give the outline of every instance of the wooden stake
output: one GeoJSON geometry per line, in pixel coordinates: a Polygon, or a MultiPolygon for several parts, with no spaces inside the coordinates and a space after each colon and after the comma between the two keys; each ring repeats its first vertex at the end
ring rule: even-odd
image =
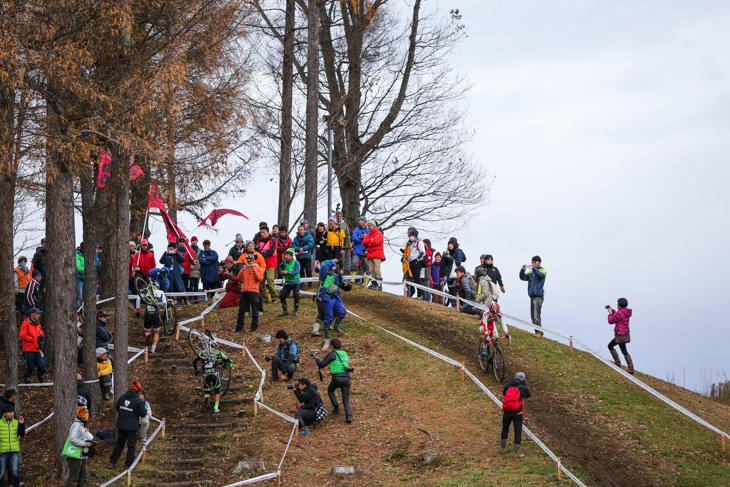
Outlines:
{"type": "Polygon", "coordinates": [[[404,297],[408,298],[408,287],[405,283],[404,286],[404,297]]]}
{"type": "Polygon", "coordinates": [[[162,437],[165,438],[166,431],[166,427],[165,418],[162,419],[163,423],[163,424],[161,432],[162,437]]]}
{"type": "Polygon", "coordinates": [[[130,486],[131,484],[131,470],[129,470],[127,474],[127,485],[130,486]]]}
{"type": "Polygon", "coordinates": [[[204,315],[201,319],[201,326],[204,330],[205,326],[205,319],[204,315]]]}
{"type": "Polygon", "coordinates": [[[562,479],[561,464],[561,457],[558,457],[558,480],[560,480],[562,479]]]}
{"type": "Polygon", "coordinates": [[[254,400],[254,416],[257,416],[258,409],[256,400],[254,400]]]}
{"type": "Polygon", "coordinates": [[[142,464],[145,464],[146,460],[146,448],[143,448],[142,455],[142,464]]]}
{"type": "Polygon", "coordinates": [[[457,297],[456,302],[456,309],[458,313],[460,310],[460,301],[457,297]]]}
{"type": "Polygon", "coordinates": [[[464,368],[465,362],[462,362],[461,376],[461,380],[464,381],[465,379],[465,372],[464,368]]]}
{"type": "Polygon", "coordinates": [[[298,437],[299,435],[299,428],[298,424],[299,423],[295,424],[295,436],[298,437]]]}
{"type": "Polygon", "coordinates": [[[281,474],[277,475],[276,482],[277,487],[280,487],[280,475],[281,474]]]}
{"type": "MultiPolygon", "coordinates": [[[[242,350],[242,355],[245,360],[246,357],[246,350],[244,347],[242,350]]],[[[241,344],[245,346],[245,343],[243,343],[241,344]]]]}
{"type": "Polygon", "coordinates": [[[179,340],[180,331],[180,327],[178,325],[176,328],[175,341],[179,340]]]}
{"type": "Polygon", "coordinates": [[[573,336],[570,336],[570,355],[573,356],[573,336]]]}
{"type": "Polygon", "coordinates": [[[721,440],[722,451],[724,451],[726,450],[725,443],[725,437],[726,436],[722,435],[721,440]]]}
{"type": "Polygon", "coordinates": [[[145,364],[149,363],[148,362],[148,348],[146,347],[145,346],[144,359],[145,364]]]}

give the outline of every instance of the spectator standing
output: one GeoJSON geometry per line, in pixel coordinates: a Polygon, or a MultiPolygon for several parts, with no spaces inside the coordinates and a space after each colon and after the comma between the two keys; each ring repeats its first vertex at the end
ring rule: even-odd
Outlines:
{"type": "MultiPolygon", "coordinates": [[[[415,228],[411,228],[408,233],[409,241],[404,249],[402,261],[403,263],[404,280],[418,285],[422,285],[421,280],[421,272],[423,264],[423,259],[426,255],[424,243],[418,237],[418,232],[415,228]]],[[[423,299],[423,289],[417,288],[414,293],[419,299],[423,299]]]]}
{"type": "Polygon", "coordinates": [[[257,330],[259,317],[258,309],[260,296],[258,292],[260,288],[260,284],[264,279],[264,268],[260,264],[256,262],[257,256],[253,253],[245,255],[245,262],[235,279],[241,286],[241,293],[236,327],[234,332],[239,333],[243,330],[245,313],[250,312],[252,318],[251,331],[253,332],[257,330]]]}
{"type": "Polygon", "coordinates": [[[112,333],[107,330],[107,326],[108,318],[111,316],[103,310],[99,310],[97,313],[96,328],[96,348],[103,348],[109,350],[108,342],[112,339],[112,333]]]}
{"type": "MultiPolygon", "coordinates": [[[[136,250],[140,250],[141,249],[142,241],[145,240],[149,240],[150,234],[151,234],[149,230],[145,230],[144,233],[140,232],[138,233],[137,238],[138,242],[139,242],[136,246],[136,250]]],[[[153,244],[148,242],[148,249],[153,252],[153,244]]]]}
{"type": "Polygon", "coordinates": [[[8,481],[7,484],[16,487],[20,486],[19,467],[20,438],[24,437],[25,431],[25,422],[22,415],[17,419],[14,418],[15,415],[13,407],[7,404],[3,404],[1,409],[3,417],[0,420],[0,484],[4,484],[7,470],[8,481]]]}
{"type": "Polygon", "coordinates": [[[139,428],[140,419],[146,417],[147,413],[143,400],[139,397],[139,393],[142,389],[141,383],[133,381],[129,390],[124,393],[116,402],[115,408],[117,412],[117,438],[115,447],[111,455],[109,468],[113,470],[117,462],[120,457],[126,443],[127,448],[125,468],[129,468],[134,461],[136,454],[137,433],[139,428]]]}
{"type": "Polygon", "coordinates": [[[299,363],[299,346],[297,342],[290,339],[285,330],[282,329],[277,331],[275,338],[279,341],[275,351],[275,355],[271,357],[272,366],[271,371],[271,377],[268,382],[275,382],[279,380],[279,372],[286,372],[287,380],[291,380],[296,370],[299,363]]]}
{"type": "MultiPolygon", "coordinates": [[[[431,270],[433,263],[433,253],[434,253],[430,239],[423,239],[424,247],[426,254],[423,259],[423,265],[421,271],[421,284],[426,287],[431,288],[432,281],[431,278],[431,270]]],[[[429,291],[423,291],[423,301],[430,302],[432,296],[429,291]]]]}
{"type": "Polygon", "coordinates": [[[279,269],[280,273],[283,277],[284,283],[281,291],[279,295],[282,305],[282,313],[278,316],[285,316],[289,314],[286,300],[290,293],[293,292],[294,304],[293,316],[298,316],[299,305],[300,301],[300,289],[301,285],[300,278],[301,266],[299,262],[294,258],[295,252],[293,248],[288,248],[284,254],[283,260],[279,265],[279,269]]]}
{"type": "Polygon", "coordinates": [[[84,382],[82,378],[81,374],[77,374],[77,402],[78,406],[82,406],[86,408],[90,413],[91,400],[91,396],[88,387],[84,382]]]}
{"type": "Polygon", "coordinates": [[[13,274],[15,288],[16,302],[16,308],[18,312],[22,312],[25,299],[26,288],[32,279],[32,269],[28,268],[27,263],[27,258],[21,255],[18,259],[18,264],[14,269],[14,276],[13,274]]]}
{"type": "MultiPolygon", "coordinates": [[[[83,292],[85,280],[85,264],[83,250],[83,241],[76,250],[76,309],[79,310],[83,302],[83,292]]],[[[99,254],[99,248],[97,247],[96,263],[97,269],[100,269],[101,265],[99,254]]],[[[96,276],[91,276],[92,281],[96,286],[96,276]]]]}
{"type": "MultiPolygon", "coordinates": [[[[470,278],[463,266],[456,267],[457,284],[456,288],[458,291],[458,296],[463,299],[473,301],[476,299],[476,291],[470,282],[470,278]]],[[[472,305],[462,302],[460,305],[460,312],[470,314],[474,313],[474,309],[472,305]]]]}
{"type": "MultiPolygon", "coordinates": [[[[541,257],[536,255],[532,259],[532,264],[528,271],[526,265],[523,265],[519,274],[520,280],[528,282],[528,292],[531,302],[531,319],[533,324],[541,327],[541,309],[544,299],[544,285],[546,277],[546,270],[541,267],[541,257]]],[[[536,328],[533,337],[543,337],[544,333],[536,328]]]]}
{"type": "MultiPolygon", "coordinates": [[[[444,252],[442,260],[442,277],[446,278],[446,283],[448,287],[448,293],[456,297],[458,290],[457,277],[454,270],[459,267],[466,261],[466,257],[464,253],[459,247],[458,241],[455,237],[451,237],[448,242],[447,248],[449,255],[444,252]]],[[[456,307],[456,301],[451,299],[452,307],[456,307]]]]}
{"type": "Polygon", "coordinates": [[[339,338],[335,338],[330,341],[331,350],[321,361],[317,355],[315,358],[317,366],[321,369],[329,365],[331,370],[332,378],[328,388],[328,393],[333,409],[331,414],[336,415],[340,413],[339,404],[335,393],[337,389],[341,389],[342,401],[345,412],[347,425],[352,422],[352,416],[349,398],[351,383],[349,360],[347,353],[342,348],[342,344],[339,338]]]}
{"type": "MultiPolygon", "coordinates": [[[[443,291],[443,280],[441,276],[441,260],[442,258],[441,253],[437,252],[434,255],[434,261],[431,267],[431,288],[438,291],[443,291]]],[[[433,302],[439,304],[443,305],[443,296],[433,294],[433,302]]]]}
{"type": "Polygon", "coordinates": [[[360,275],[371,272],[367,262],[367,252],[363,242],[364,237],[369,234],[369,230],[367,226],[367,220],[365,216],[360,216],[358,220],[358,226],[353,230],[351,240],[353,248],[353,269],[360,275]]]}
{"type": "Polygon", "coordinates": [[[503,416],[501,436],[501,454],[507,453],[507,442],[510,424],[514,424],[514,458],[523,458],[524,454],[520,453],[524,411],[523,398],[529,398],[531,394],[525,382],[526,377],[524,373],[518,371],[513,379],[506,384],[503,389],[504,398],[503,405],[503,416]]]}
{"type": "Polygon", "coordinates": [[[32,259],[32,265],[34,270],[38,270],[44,278],[46,274],[47,247],[46,238],[42,238],[40,246],[36,248],[36,251],[32,259]]]}
{"type": "Polygon", "coordinates": [[[15,402],[17,397],[17,393],[15,389],[10,388],[5,390],[4,394],[0,398],[0,409],[6,405],[8,405],[15,410],[15,402]]]}
{"type": "Polygon", "coordinates": [[[272,238],[277,239],[280,233],[280,229],[279,225],[275,224],[271,227],[270,235],[272,238]]]}
{"type": "MultiPolygon", "coordinates": [[[[297,234],[292,241],[291,245],[295,252],[296,258],[300,265],[302,277],[312,277],[312,252],[314,248],[314,239],[302,224],[297,229],[297,234]]],[[[312,283],[310,282],[308,287],[312,287],[312,283]]]]}
{"type": "Polygon", "coordinates": [[[45,379],[46,366],[43,355],[45,335],[40,322],[41,311],[35,308],[30,308],[28,317],[23,322],[20,329],[19,337],[22,343],[22,350],[26,363],[24,377],[25,383],[30,383],[33,371],[37,368],[37,374],[39,382],[43,383],[45,379]]]}
{"type": "Polygon", "coordinates": [[[504,285],[503,283],[501,274],[497,267],[493,265],[493,256],[489,254],[486,254],[484,262],[484,268],[487,274],[491,279],[492,282],[499,286],[501,293],[505,293],[504,285]]]}
{"type": "Polygon", "coordinates": [[[89,448],[93,446],[93,436],[88,430],[86,426],[89,418],[89,412],[86,407],[78,406],[77,408],[76,417],[69,430],[69,434],[62,453],[66,460],[69,466],[69,474],[65,487],[86,487],[88,480],[87,463],[89,448]]]}
{"type": "Polygon", "coordinates": [[[342,211],[338,210],[335,215],[338,226],[341,228],[344,234],[343,248],[344,252],[344,272],[347,274],[351,273],[352,269],[352,262],[351,249],[352,251],[351,233],[349,227],[345,221],[343,217],[342,211]]]}
{"type": "MultiPolygon", "coordinates": [[[[190,265],[190,275],[187,288],[188,292],[198,292],[201,278],[201,264],[199,258],[202,251],[198,245],[198,238],[194,235],[191,239],[190,249],[192,254],[192,261],[190,265]]],[[[199,297],[193,297],[194,300],[199,301],[199,297]]],[[[217,272],[215,272],[216,276],[217,272]]]]}
{"type": "Polygon", "coordinates": [[[41,291],[41,284],[42,276],[41,272],[37,270],[32,270],[32,278],[25,289],[25,301],[23,307],[23,313],[26,317],[29,314],[30,310],[34,308],[39,310],[43,310],[43,301],[41,291]]]}
{"type": "Polygon", "coordinates": [[[244,246],[244,240],[241,234],[237,234],[235,238],[235,243],[233,247],[229,250],[228,255],[231,256],[235,263],[242,255],[246,253],[246,250],[244,246]]]}
{"type": "Polygon", "coordinates": [[[480,264],[475,268],[474,273],[473,275],[476,276],[478,275],[478,270],[481,269],[479,268],[487,270],[485,268],[485,259],[487,255],[488,254],[482,254],[480,257],[480,264]]]}
{"type": "Polygon", "coordinates": [[[287,229],[284,225],[279,228],[279,233],[277,239],[277,266],[280,265],[283,260],[285,251],[292,247],[292,240],[287,233],[287,229]]]}
{"type": "MultiPolygon", "coordinates": [[[[177,246],[175,250],[184,257],[184,261],[180,263],[181,268],[182,290],[181,292],[187,292],[189,284],[191,263],[193,263],[193,259],[187,245],[186,239],[180,236],[177,240],[177,246]]],[[[186,302],[188,301],[187,297],[181,298],[186,302]]]]}
{"type": "Polygon", "coordinates": [[[611,306],[607,306],[608,316],[608,323],[615,325],[614,332],[614,337],[608,345],[611,354],[617,367],[621,368],[621,361],[614,347],[618,344],[624,356],[627,366],[627,372],[634,375],[634,367],[632,359],[627,350],[626,344],[630,342],[630,335],[629,322],[632,315],[632,310],[628,308],[628,302],[626,298],[619,298],[617,304],[618,310],[615,312],[611,306]]]}
{"type": "Polygon", "coordinates": [[[277,267],[277,239],[272,237],[269,233],[269,228],[265,226],[260,229],[260,237],[256,249],[264,258],[266,266],[264,273],[264,279],[260,285],[260,294],[262,299],[267,298],[267,302],[272,303],[276,302],[277,291],[274,284],[275,270],[277,267]]]}
{"type": "Polygon", "coordinates": [[[316,245],[316,260],[318,264],[317,268],[314,269],[317,271],[319,265],[327,260],[327,233],[324,222],[319,222],[316,229],[315,236],[314,240],[316,245]]]}
{"type": "MultiPolygon", "coordinates": [[[[203,250],[200,251],[198,255],[198,259],[200,267],[200,274],[204,290],[210,290],[218,288],[220,282],[218,269],[219,265],[217,252],[211,249],[211,241],[207,239],[203,241],[203,250]]],[[[208,299],[212,299],[213,293],[208,292],[208,299]]],[[[232,264],[234,260],[231,256],[227,256],[232,258],[230,260],[232,264]]]]}
{"type": "MultiPolygon", "coordinates": [[[[186,259],[184,255],[177,250],[175,243],[169,241],[166,253],[162,255],[159,261],[162,265],[168,269],[169,277],[173,292],[185,292],[185,289],[182,276],[183,267],[182,266],[186,259]]],[[[178,298],[178,303],[180,303],[182,299],[178,298]]]]}
{"type": "Polygon", "coordinates": [[[310,227],[310,223],[306,219],[302,219],[300,223],[300,225],[304,227],[306,233],[310,234],[312,237],[314,241],[315,238],[315,230],[310,227]]]}
{"type": "Polygon", "coordinates": [[[337,216],[333,215],[328,219],[328,228],[326,234],[326,260],[338,259],[342,259],[344,254],[345,234],[341,227],[337,224],[337,216]]]}
{"type": "Polygon", "coordinates": [[[258,232],[254,235],[253,240],[254,244],[258,244],[258,242],[260,238],[260,230],[264,227],[266,227],[268,230],[268,226],[267,222],[263,221],[259,223],[259,232],[258,232]]]}
{"type": "Polygon", "coordinates": [[[130,263],[134,271],[138,270],[144,275],[148,275],[150,270],[156,268],[156,265],[154,253],[150,248],[149,242],[145,239],[140,242],[140,249],[131,258],[130,263]]]}
{"type": "Polygon", "coordinates": [[[368,287],[372,289],[383,290],[379,281],[382,281],[382,276],[380,268],[382,262],[385,260],[383,235],[378,228],[376,220],[370,219],[367,223],[368,233],[363,236],[363,243],[366,252],[368,264],[373,280],[369,283],[368,287]]]}

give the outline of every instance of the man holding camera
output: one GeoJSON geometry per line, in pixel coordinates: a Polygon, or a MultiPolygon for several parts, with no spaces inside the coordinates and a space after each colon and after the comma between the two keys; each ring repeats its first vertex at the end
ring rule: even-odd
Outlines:
{"type": "Polygon", "coordinates": [[[265,359],[272,362],[271,377],[268,382],[275,382],[279,380],[279,373],[284,371],[287,375],[287,380],[291,380],[299,362],[299,346],[297,342],[290,339],[286,331],[282,329],[276,332],[275,337],[279,343],[276,349],[274,356],[267,356],[265,359]]]}
{"type": "Polygon", "coordinates": [[[321,361],[316,351],[312,355],[315,359],[318,367],[323,368],[330,364],[332,379],[328,387],[328,396],[333,406],[332,415],[336,415],[340,413],[339,404],[335,393],[337,389],[341,389],[342,399],[346,417],[346,424],[352,424],[352,418],[349,397],[351,382],[351,373],[355,370],[349,367],[349,359],[346,352],[342,350],[342,343],[338,338],[334,338],[330,342],[332,349],[321,361]]]}
{"type": "Polygon", "coordinates": [[[252,320],[251,327],[252,332],[257,331],[259,316],[258,310],[259,300],[259,285],[264,279],[264,270],[256,261],[256,257],[253,253],[245,254],[245,263],[241,268],[234,281],[241,283],[241,293],[236,327],[234,332],[239,333],[243,330],[245,313],[250,311],[252,320]]]}
{"type": "MultiPolygon", "coordinates": [[[[546,270],[541,267],[541,258],[535,255],[532,259],[532,264],[528,270],[525,264],[523,265],[519,274],[520,280],[528,282],[528,294],[531,300],[531,319],[534,324],[541,327],[541,309],[544,298],[544,285],[546,277],[546,270]]],[[[543,332],[535,328],[534,337],[543,337],[543,332]]]]}

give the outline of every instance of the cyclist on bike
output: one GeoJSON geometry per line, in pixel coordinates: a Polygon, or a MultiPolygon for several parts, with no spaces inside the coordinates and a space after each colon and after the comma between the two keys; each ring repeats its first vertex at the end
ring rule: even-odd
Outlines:
{"type": "Polygon", "coordinates": [[[202,387],[206,404],[209,400],[212,388],[215,395],[214,409],[213,413],[220,413],[219,405],[221,393],[221,381],[220,374],[217,367],[221,363],[227,361],[232,369],[233,361],[227,357],[224,352],[216,348],[216,342],[211,339],[210,346],[210,352],[204,352],[202,356],[196,356],[192,363],[195,375],[199,374],[197,364],[203,361],[202,372],[203,383],[202,387]]]}
{"type": "MultiPolygon", "coordinates": [[[[160,331],[162,325],[160,311],[166,312],[167,303],[167,299],[164,293],[153,284],[150,284],[147,291],[143,293],[148,297],[151,291],[155,303],[151,304],[145,300],[144,326],[145,340],[145,344],[149,349],[150,353],[156,353],[156,347],[159,341],[160,331]]],[[[140,316],[141,297],[143,290],[139,291],[136,301],[136,317],[140,316]]]]}
{"type": "Polygon", "coordinates": [[[499,323],[505,332],[505,337],[509,341],[510,337],[502,320],[503,315],[500,310],[500,305],[496,302],[492,302],[489,306],[489,310],[485,311],[479,324],[479,329],[483,334],[481,355],[488,356],[490,351],[489,346],[492,338],[499,339],[499,332],[496,330],[495,323],[499,323]]]}

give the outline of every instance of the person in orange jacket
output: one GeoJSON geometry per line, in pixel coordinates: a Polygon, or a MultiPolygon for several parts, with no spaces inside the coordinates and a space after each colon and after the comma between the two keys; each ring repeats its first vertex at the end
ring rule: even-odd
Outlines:
{"type": "Polygon", "coordinates": [[[235,278],[236,282],[241,283],[241,295],[239,303],[239,308],[235,333],[239,333],[243,330],[245,313],[250,311],[252,320],[251,327],[252,332],[256,331],[258,327],[259,312],[258,308],[260,297],[258,292],[260,283],[264,280],[264,268],[257,261],[256,255],[253,252],[241,257],[246,259],[238,274],[235,278]]]}
{"type": "Polygon", "coordinates": [[[22,342],[22,349],[26,364],[24,379],[26,383],[30,383],[33,371],[36,367],[39,381],[42,384],[45,379],[46,366],[43,355],[45,336],[40,321],[41,312],[36,308],[31,308],[27,317],[23,322],[21,326],[19,337],[22,342]]]}

